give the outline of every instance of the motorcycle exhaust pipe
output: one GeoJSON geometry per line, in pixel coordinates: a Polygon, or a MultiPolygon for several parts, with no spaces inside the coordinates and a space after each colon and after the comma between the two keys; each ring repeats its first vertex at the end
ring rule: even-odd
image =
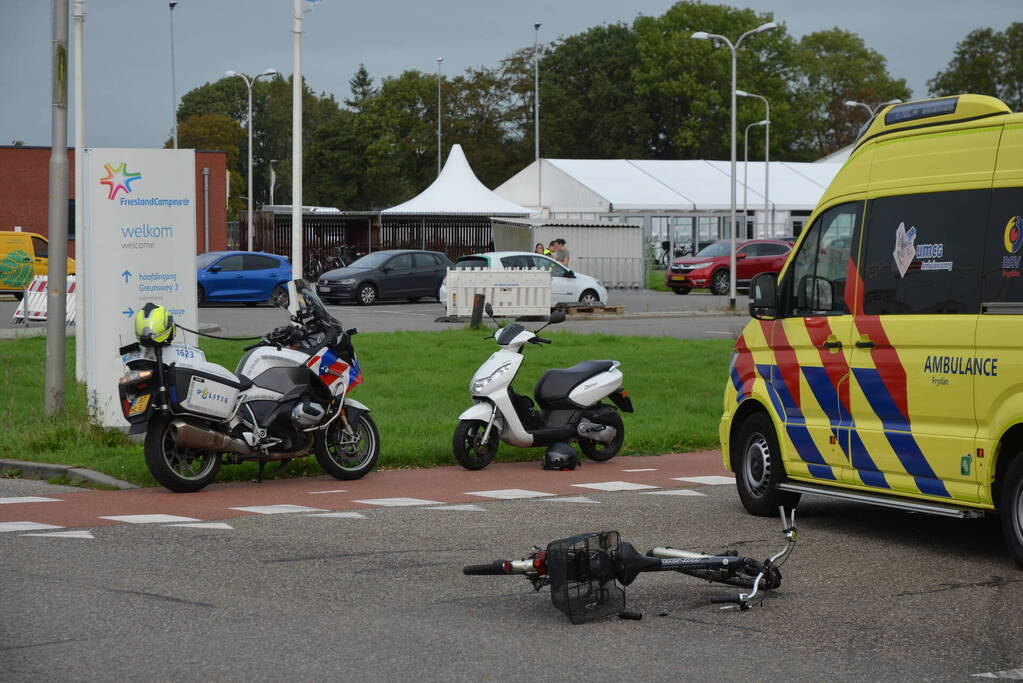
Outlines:
{"type": "Polygon", "coordinates": [[[583,420],[578,424],[577,431],[578,436],[586,439],[603,443],[611,443],[615,438],[617,434],[617,430],[613,427],[606,425],[594,423],[589,421],[583,420]]]}
{"type": "Polygon", "coordinates": [[[198,450],[221,452],[230,452],[245,455],[257,455],[256,451],[243,441],[226,435],[222,433],[196,427],[182,420],[178,419],[171,422],[170,426],[176,443],[181,446],[198,450]]]}

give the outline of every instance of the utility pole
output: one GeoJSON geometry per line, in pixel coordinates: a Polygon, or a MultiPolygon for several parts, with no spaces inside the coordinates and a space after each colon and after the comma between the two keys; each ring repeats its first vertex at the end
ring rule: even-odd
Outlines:
{"type": "Polygon", "coordinates": [[[174,36],[173,11],[179,0],[170,0],[169,4],[170,14],[170,44],[172,99],[172,119],[173,141],[173,149],[178,149],[178,131],[176,113],[177,106],[176,93],[176,80],[174,50],[174,36]]]}
{"type": "Polygon", "coordinates": [[[46,415],[53,415],[63,407],[65,368],[67,251],[69,172],[67,154],[68,49],[68,25],[69,7],[68,0],[52,0],[52,72],[51,151],[49,167],[48,236],[49,243],[48,260],[47,332],[44,401],[46,415]]]}
{"type": "Polygon", "coordinates": [[[77,263],[76,274],[76,370],[76,379],[80,382],[85,382],[86,348],[85,319],[84,310],[86,303],[83,271],[86,239],[84,232],[84,183],[83,178],[85,138],[84,93],[84,44],[85,0],[74,0],[75,38],[75,166],[74,170],[75,176],[74,186],[76,190],[75,215],[76,256],[77,263]]]}
{"type": "Polygon", "coordinates": [[[438,57],[437,60],[437,159],[438,177],[442,169],[442,134],[441,119],[442,115],[441,102],[441,66],[443,61],[443,57],[438,57]]]}

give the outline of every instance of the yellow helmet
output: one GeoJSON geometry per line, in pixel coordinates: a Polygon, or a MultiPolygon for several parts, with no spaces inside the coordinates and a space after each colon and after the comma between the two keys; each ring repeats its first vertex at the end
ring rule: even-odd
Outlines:
{"type": "Polygon", "coordinates": [[[136,336],[140,343],[147,346],[154,346],[172,343],[175,331],[174,318],[164,306],[157,305],[150,302],[136,313],[134,322],[136,336]]]}

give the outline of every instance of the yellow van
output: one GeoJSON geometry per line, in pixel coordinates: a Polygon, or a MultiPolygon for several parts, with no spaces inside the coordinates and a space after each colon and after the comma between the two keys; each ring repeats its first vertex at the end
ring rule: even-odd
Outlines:
{"type": "Polygon", "coordinates": [[[826,191],[779,276],[759,275],[751,285],[750,321],[735,344],[720,431],[725,464],[735,472],[739,497],[750,514],[774,515],[779,505],[794,505],[802,493],[822,494],[921,512],[971,518],[999,510],[1010,555],[1023,567],[1023,188],[1023,116],[991,96],[963,95],[898,104],[882,110],[861,134],[850,157],[826,191]]]}
{"type": "MultiPolygon", "coordinates": [[[[0,231],[0,294],[12,294],[20,300],[24,290],[36,275],[47,275],[48,263],[48,241],[46,237],[35,233],[8,231],[0,231]]],[[[68,257],[67,264],[67,274],[75,274],[75,261],[68,257]]]]}

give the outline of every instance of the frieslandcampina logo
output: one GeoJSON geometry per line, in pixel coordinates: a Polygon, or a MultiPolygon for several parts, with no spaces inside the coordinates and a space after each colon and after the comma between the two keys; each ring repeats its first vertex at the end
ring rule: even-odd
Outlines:
{"type": "Polygon", "coordinates": [[[131,183],[141,178],[142,173],[131,173],[126,170],[126,163],[123,162],[115,168],[108,163],[104,164],[104,168],[107,172],[107,176],[100,179],[100,184],[108,186],[108,199],[113,200],[117,197],[118,192],[122,191],[127,194],[132,192],[131,183]]]}

